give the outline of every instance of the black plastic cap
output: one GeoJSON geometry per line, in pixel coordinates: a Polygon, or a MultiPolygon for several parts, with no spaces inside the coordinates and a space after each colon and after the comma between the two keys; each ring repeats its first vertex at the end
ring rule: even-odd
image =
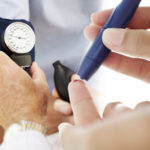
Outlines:
{"type": "Polygon", "coordinates": [[[68,87],[69,84],[71,80],[71,77],[75,72],[63,65],[62,65],[60,61],[57,61],[53,63],[54,69],[55,69],[54,74],[54,81],[56,89],[60,97],[64,100],[70,102],[69,98],[68,87]]]}

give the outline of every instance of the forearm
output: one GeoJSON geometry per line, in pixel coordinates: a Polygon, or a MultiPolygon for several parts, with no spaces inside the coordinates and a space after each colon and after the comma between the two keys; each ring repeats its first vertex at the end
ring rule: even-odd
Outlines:
{"type": "Polygon", "coordinates": [[[29,0],[1,0],[0,3],[0,17],[8,19],[22,19],[29,20],[29,0]]]}

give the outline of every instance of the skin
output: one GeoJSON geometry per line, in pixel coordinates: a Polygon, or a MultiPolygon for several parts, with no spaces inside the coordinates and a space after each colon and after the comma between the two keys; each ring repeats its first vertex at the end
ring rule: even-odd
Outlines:
{"type": "Polygon", "coordinates": [[[39,69],[36,63],[34,63],[31,69],[32,80],[30,76],[26,73],[18,66],[5,55],[4,53],[0,52],[0,60],[1,64],[0,71],[1,72],[0,77],[0,92],[1,96],[0,101],[0,112],[1,110],[0,117],[0,121],[5,130],[13,123],[22,120],[28,120],[36,122],[41,124],[45,127],[45,119],[44,115],[46,114],[46,106],[48,99],[48,87],[44,73],[39,69]],[[43,86],[41,93],[40,91],[40,87],[43,86]]]}
{"type": "Polygon", "coordinates": [[[1,94],[0,101],[0,141],[1,143],[4,133],[11,124],[16,123],[22,120],[32,121],[40,124],[47,129],[47,134],[50,134],[55,132],[58,131],[58,125],[64,120],[68,121],[69,117],[62,114],[53,109],[53,106],[56,99],[49,93],[49,88],[47,83],[46,78],[43,72],[35,62],[32,65],[30,71],[31,76],[28,74],[8,57],[7,55],[2,52],[0,52],[0,64],[1,62],[0,69],[0,96],[1,94]]]}
{"type": "MultiPolygon", "coordinates": [[[[102,118],[99,116],[95,107],[92,103],[93,100],[86,86],[83,81],[80,80],[76,82],[72,81],[69,86],[69,92],[71,99],[71,105],[73,112],[75,120],[75,125],[68,124],[64,123],[59,126],[59,130],[60,140],[64,150],[92,150],[121,150],[144,150],[150,150],[150,145],[149,141],[150,139],[150,132],[149,128],[150,122],[150,102],[148,101],[143,102],[137,105],[134,110],[132,110],[124,106],[119,103],[112,103],[106,106],[104,113],[102,118]],[[82,94],[78,92],[82,90],[82,94]]],[[[127,29],[108,29],[104,31],[103,38],[103,43],[112,51],[105,62],[104,61],[104,65],[109,68],[127,75],[135,77],[148,83],[150,82],[150,51],[149,53],[150,45],[149,43],[150,39],[150,33],[144,29],[150,29],[150,16],[148,15],[150,11],[150,7],[144,7],[138,9],[135,15],[129,25],[127,29]]],[[[107,10],[105,11],[99,12],[92,14],[91,19],[92,23],[90,26],[86,27],[84,33],[87,39],[93,41],[96,37],[101,28],[107,20],[113,10],[107,10]]]]}

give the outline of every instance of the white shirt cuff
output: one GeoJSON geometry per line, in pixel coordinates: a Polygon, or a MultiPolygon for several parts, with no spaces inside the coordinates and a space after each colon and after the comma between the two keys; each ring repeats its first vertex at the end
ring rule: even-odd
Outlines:
{"type": "Polygon", "coordinates": [[[33,130],[29,130],[25,131],[17,132],[16,133],[6,138],[5,139],[3,143],[0,148],[2,150],[52,150],[50,144],[49,145],[48,141],[45,136],[41,133],[37,131],[33,130]]]}

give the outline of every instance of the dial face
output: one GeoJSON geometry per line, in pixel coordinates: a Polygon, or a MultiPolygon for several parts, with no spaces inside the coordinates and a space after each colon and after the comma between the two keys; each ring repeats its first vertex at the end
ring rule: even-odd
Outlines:
{"type": "Polygon", "coordinates": [[[35,35],[31,27],[28,25],[24,23],[20,22],[16,22],[11,24],[6,28],[4,35],[4,41],[6,45],[9,49],[11,51],[19,54],[28,53],[30,51],[31,51],[35,44],[35,35]]]}

